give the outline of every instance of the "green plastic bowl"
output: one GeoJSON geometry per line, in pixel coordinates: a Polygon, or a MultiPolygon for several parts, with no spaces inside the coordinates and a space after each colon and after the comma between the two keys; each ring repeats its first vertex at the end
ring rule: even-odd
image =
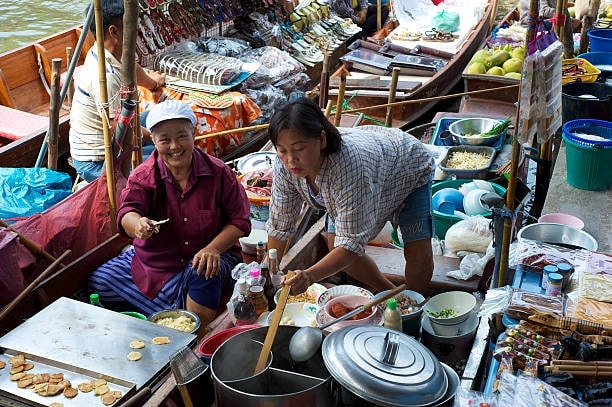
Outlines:
{"type": "Polygon", "coordinates": [[[125,311],[120,313],[139,319],[143,320],[147,320],[147,317],[144,315],[140,313],[131,311],[125,311]]]}
{"type": "MultiPolygon", "coordinates": [[[[455,215],[446,214],[436,210],[433,210],[433,214],[435,231],[435,235],[440,239],[444,239],[447,231],[452,225],[460,221],[462,219],[455,215]]],[[[432,195],[439,190],[445,188],[457,188],[465,183],[472,182],[474,179],[457,179],[455,180],[448,180],[436,182],[432,185],[432,195]]],[[[506,192],[506,188],[494,183],[491,183],[494,189],[500,196],[504,196],[506,192]]],[[[481,215],[489,218],[492,215],[490,211],[481,215]]]]}

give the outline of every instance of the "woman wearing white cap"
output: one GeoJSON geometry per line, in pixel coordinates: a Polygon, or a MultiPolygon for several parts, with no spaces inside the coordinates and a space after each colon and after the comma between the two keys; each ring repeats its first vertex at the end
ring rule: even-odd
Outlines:
{"type": "Polygon", "coordinates": [[[118,211],[118,225],[121,233],[133,239],[133,248],[106,263],[93,273],[89,281],[89,290],[100,294],[100,299],[107,307],[124,310],[126,301],[136,310],[148,315],[159,310],[183,307],[198,314],[202,323],[200,335],[215,316],[225,287],[231,287],[231,270],[242,259],[237,239],[250,233],[249,204],[246,194],[232,170],[221,160],[211,156],[194,147],[194,133],[196,118],[188,103],[173,100],[163,102],[153,107],[147,117],[146,124],[151,134],[156,149],[147,160],[133,170],[121,195],[121,204],[118,211]],[[165,223],[155,223],[167,219],[165,223]]]}

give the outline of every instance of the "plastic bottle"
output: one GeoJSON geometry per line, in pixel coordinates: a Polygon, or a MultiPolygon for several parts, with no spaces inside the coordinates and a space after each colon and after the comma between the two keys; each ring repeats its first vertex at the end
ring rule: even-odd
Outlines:
{"type": "Polygon", "coordinates": [[[548,275],[552,273],[558,273],[558,269],[557,266],[548,264],[550,265],[548,265],[544,266],[543,271],[542,282],[542,286],[541,284],[542,289],[547,290],[548,284],[548,275]]]}
{"type": "Polygon", "coordinates": [[[233,303],[235,324],[236,326],[247,325],[255,323],[257,319],[256,311],[254,305],[248,297],[247,294],[247,281],[243,278],[239,278],[236,284],[236,287],[238,292],[238,296],[233,303]]]}
{"type": "Polygon", "coordinates": [[[546,295],[553,296],[557,296],[561,295],[562,290],[563,278],[562,274],[556,273],[548,273],[548,284],[546,290],[546,295]]]}
{"type": "Polygon", "coordinates": [[[563,291],[567,291],[570,287],[570,279],[572,274],[574,270],[572,266],[568,263],[562,262],[564,263],[558,263],[556,266],[558,270],[558,273],[562,275],[563,277],[563,284],[562,289],[563,291]]]}
{"type": "Polygon", "coordinates": [[[252,302],[255,307],[256,313],[258,318],[263,312],[268,311],[268,301],[264,293],[265,279],[261,276],[259,268],[252,268],[249,274],[248,289],[248,296],[252,302]]]}
{"type": "Polygon", "coordinates": [[[387,300],[386,308],[384,314],[384,326],[389,329],[398,331],[402,332],[402,319],[400,310],[397,307],[397,301],[394,297],[387,300]]]}
{"type": "Polygon", "coordinates": [[[280,266],[278,260],[278,254],[277,249],[270,249],[268,255],[268,264],[272,281],[274,286],[274,289],[277,290],[281,287],[282,277],[283,279],[283,274],[280,270],[280,266]]]}
{"type": "Polygon", "coordinates": [[[101,303],[99,298],[99,294],[95,293],[91,293],[89,298],[90,304],[103,308],[104,308],[103,304],[101,303]]]}

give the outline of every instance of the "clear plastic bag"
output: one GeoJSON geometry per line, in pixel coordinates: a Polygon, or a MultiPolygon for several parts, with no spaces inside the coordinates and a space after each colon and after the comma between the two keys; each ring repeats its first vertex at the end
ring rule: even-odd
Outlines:
{"type": "Polygon", "coordinates": [[[493,233],[490,227],[491,221],[481,216],[474,216],[467,219],[461,220],[450,227],[447,231],[445,237],[445,250],[456,254],[459,251],[467,251],[477,253],[485,253],[489,245],[493,239],[493,233]]]}
{"type": "Polygon", "coordinates": [[[296,60],[288,53],[277,48],[268,46],[254,49],[246,52],[240,55],[239,59],[244,62],[257,62],[262,65],[244,82],[244,86],[252,88],[258,88],[266,84],[273,84],[282,79],[286,78],[299,72],[306,72],[305,66],[296,60]]]}

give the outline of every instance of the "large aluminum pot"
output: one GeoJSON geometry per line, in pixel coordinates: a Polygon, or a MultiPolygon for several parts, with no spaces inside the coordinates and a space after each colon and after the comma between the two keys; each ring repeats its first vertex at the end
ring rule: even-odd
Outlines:
{"type": "Polygon", "coordinates": [[[288,347],[291,338],[298,328],[293,326],[279,326],[272,348],[267,367],[257,375],[253,374],[267,331],[268,327],[256,328],[239,334],[229,339],[220,346],[212,356],[210,367],[215,391],[216,407],[280,406],[284,407],[321,406],[334,406],[330,383],[331,376],[324,364],[321,353],[317,352],[311,359],[299,364],[291,360],[288,347]]]}

